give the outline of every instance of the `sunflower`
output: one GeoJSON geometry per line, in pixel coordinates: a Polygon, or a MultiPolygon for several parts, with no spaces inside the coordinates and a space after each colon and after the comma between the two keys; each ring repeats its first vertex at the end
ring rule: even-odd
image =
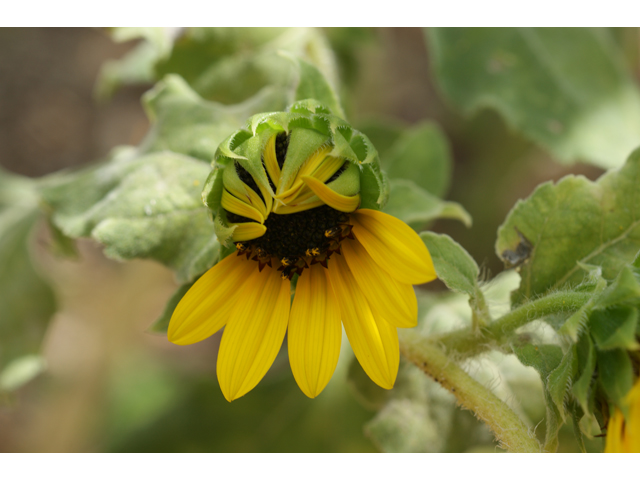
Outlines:
{"type": "Polygon", "coordinates": [[[369,140],[317,102],[310,100],[294,104],[289,111],[256,115],[249,120],[249,129],[233,133],[218,149],[214,168],[202,194],[206,204],[213,210],[216,235],[224,246],[220,260],[189,289],[174,311],[168,330],[168,340],[181,346],[201,341],[225,327],[218,354],[217,373],[221,389],[228,402],[244,395],[256,386],[274,362],[288,331],[288,355],[294,377],[302,391],[312,399],[324,389],[337,366],[343,326],[356,357],[369,377],[378,385],[389,390],[394,384],[399,366],[399,346],[396,328],[410,328],[417,324],[417,301],[412,285],[426,283],[436,278],[431,256],[419,236],[402,221],[379,211],[387,196],[386,178],[379,168],[377,154],[369,140]]]}
{"type": "Polygon", "coordinates": [[[625,403],[628,409],[626,417],[620,409],[616,408],[608,424],[607,431],[605,449],[605,453],[640,453],[640,378],[638,378],[635,384],[625,398],[625,403]]]}

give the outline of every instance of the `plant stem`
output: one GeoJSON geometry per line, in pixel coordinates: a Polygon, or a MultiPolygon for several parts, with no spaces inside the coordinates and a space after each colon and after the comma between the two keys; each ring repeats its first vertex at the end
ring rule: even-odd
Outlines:
{"type": "Polygon", "coordinates": [[[470,410],[492,430],[501,447],[511,452],[541,452],[541,447],[534,435],[516,414],[502,401],[486,388],[472,378],[439,348],[428,340],[423,339],[409,331],[401,331],[400,340],[400,349],[404,356],[456,396],[459,404],[470,410]]]}
{"type": "Polygon", "coordinates": [[[469,357],[477,355],[493,346],[499,345],[517,329],[534,320],[556,313],[576,311],[588,301],[592,294],[579,292],[558,292],[527,303],[508,313],[486,326],[477,330],[473,328],[464,328],[436,337],[432,337],[428,341],[441,344],[448,352],[455,353],[457,357],[469,357]]]}

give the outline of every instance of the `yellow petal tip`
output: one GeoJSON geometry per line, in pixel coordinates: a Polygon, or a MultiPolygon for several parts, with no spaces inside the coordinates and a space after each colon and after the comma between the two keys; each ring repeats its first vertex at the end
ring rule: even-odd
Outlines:
{"type": "Polygon", "coordinates": [[[345,196],[334,191],[325,184],[312,176],[302,176],[301,179],[325,204],[339,211],[350,213],[356,210],[360,203],[360,196],[359,194],[352,196],[345,196]]]}

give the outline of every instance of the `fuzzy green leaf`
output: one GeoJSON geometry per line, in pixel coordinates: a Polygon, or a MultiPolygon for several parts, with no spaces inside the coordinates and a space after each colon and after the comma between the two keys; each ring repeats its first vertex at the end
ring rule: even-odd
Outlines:
{"type": "Polygon", "coordinates": [[[626,351],[619,349],[605,351],[599,349],[597,352],[598,380],[606,395],[612,402],[620,408],[626,408],[624,404],[623,400],[633,385],[633,368],[629,357],[626,351]]]}
{"type": "Polygon", "coordinates": [[[503,115],[510,124],[532,140],[548,149],[562,162],[586,161],[605,168],[621,166],[629,153],[640,144],[640,94],[610,33],[603,29],[569,28],[445,28],[430,30],[428,38],[437,77],[446,96],[467,114],[484,107],[494,108],[503,115]]]}
{"type": "Polygon", "coordinates": [[[528,256],[521,268],[522,283],[512,298],[516,304],[552,290],[581,283],[588,274],[578,263],[596,265],[602,267],[602,277],[607,280],[613,280],[622,269],[634,259],[640,247],[640,196],[637,191],[640,180],[640,150],[636,150],[620,170],[610,171],[593,183],[584,177],[570,175],[560,180],[557,184],[547,183],[540,185],[529,198],[516,204],[498,231],[496,251],[504,260],[506,252],[516,251],[523,242],[523,236],[530,245],[528,256]]]}
{"type": "Polygon", "coordinates": [[[447,235],[430,232],[422,232],[420,236],[430,252],[438,278],[441,280],[452,290],[474,296],[479,290],[478,280],[479,269],[475,261],[464,248],[447,235]]]}
{"type": "Polygon", "coordinates": [[[594,339],[599,350],[610,350],[618,348],[627,349],[638,349],[640,346],[637,342],[635,337],[638,320],[638,313],[637,309],[629,307],[617,307],[604,310],[596,310],[591,314],[589,322],[590,331],[594,339]]]}
{"type": "Polygon", "coordinates": [[[51,219],[65,235],[75,238],[91,237],[105,245],[105,255],[117,259],[147,258],[156,260],[175,270],[180,281],[191,280],[215,263],[218,255],[219,245],[213,232],[213,224],[201,199],[201,190],[209,172],[208,164],[186,156],[167,152],[133,157],[126,151],[107,162],[56,180],[42,190],[43,199],[52,212],[51,219]]]}
{"type": "Polygon", "coordinates": [[[571,348],[563,357],[559,365],[549,375],[546,382],[546,387],[563,420],[565,419],[565,408],[564,401],[571,383],[573,377],[577,368],[577,361],[571,348]]]}

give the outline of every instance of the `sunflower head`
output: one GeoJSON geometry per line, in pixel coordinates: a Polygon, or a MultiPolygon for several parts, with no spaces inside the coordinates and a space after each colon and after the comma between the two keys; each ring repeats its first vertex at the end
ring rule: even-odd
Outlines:
{"type": "Polygon", "coordinates": [[[175,308],[168,329],[168,340],[183,346],[201,341],[224,327],[216,368],[222,393],[230,402],[253,389],[272,365],[286,334],[292,373],[302,391],[312,399],[324,389],[337,366],[343,327],[355,354],[367,374],[382,388],[392,388],[398,371],[399,346],[396,328],[410,328],[417,324],[417,301],[412,285],[426,283],[436,277],[430,254],[418,234],[398,219],[379,211],[387,199],[387,182],[378,165],[378,155],[368,139],[315,100],[295,103],[288,112],[263,113],[250,118],[246,129],[235,132],[220,145],[215,158],[214,169],[206,183],[202,198],[214,214],[216,235],[224,247],[221,260],[194,283],[175,308]],[[296,282],[293,300],[291,294],[292,280],[296,282]]]}
{"type": "Polygon", "coordinates": [[[338,250],[341,240],[352,235],[348,214],[359,208],[380,209],[386,201],[388,193],[386,177],[379,168],[377,152],[367,137],[353,128],[317,100],[309,99],[293,104],[287,112],[262,113],[249,118],[246,129],[238,130],[221,143],[216,153],[213,170],[206,183],[203,193],[203,201],[213,211],[216,236],[226,248],[235,243],[235,249],[258,261],[261,268],[267,265],[278,268],[289,278],[316,263],[326,264],[329,257],[338,250]]]}

